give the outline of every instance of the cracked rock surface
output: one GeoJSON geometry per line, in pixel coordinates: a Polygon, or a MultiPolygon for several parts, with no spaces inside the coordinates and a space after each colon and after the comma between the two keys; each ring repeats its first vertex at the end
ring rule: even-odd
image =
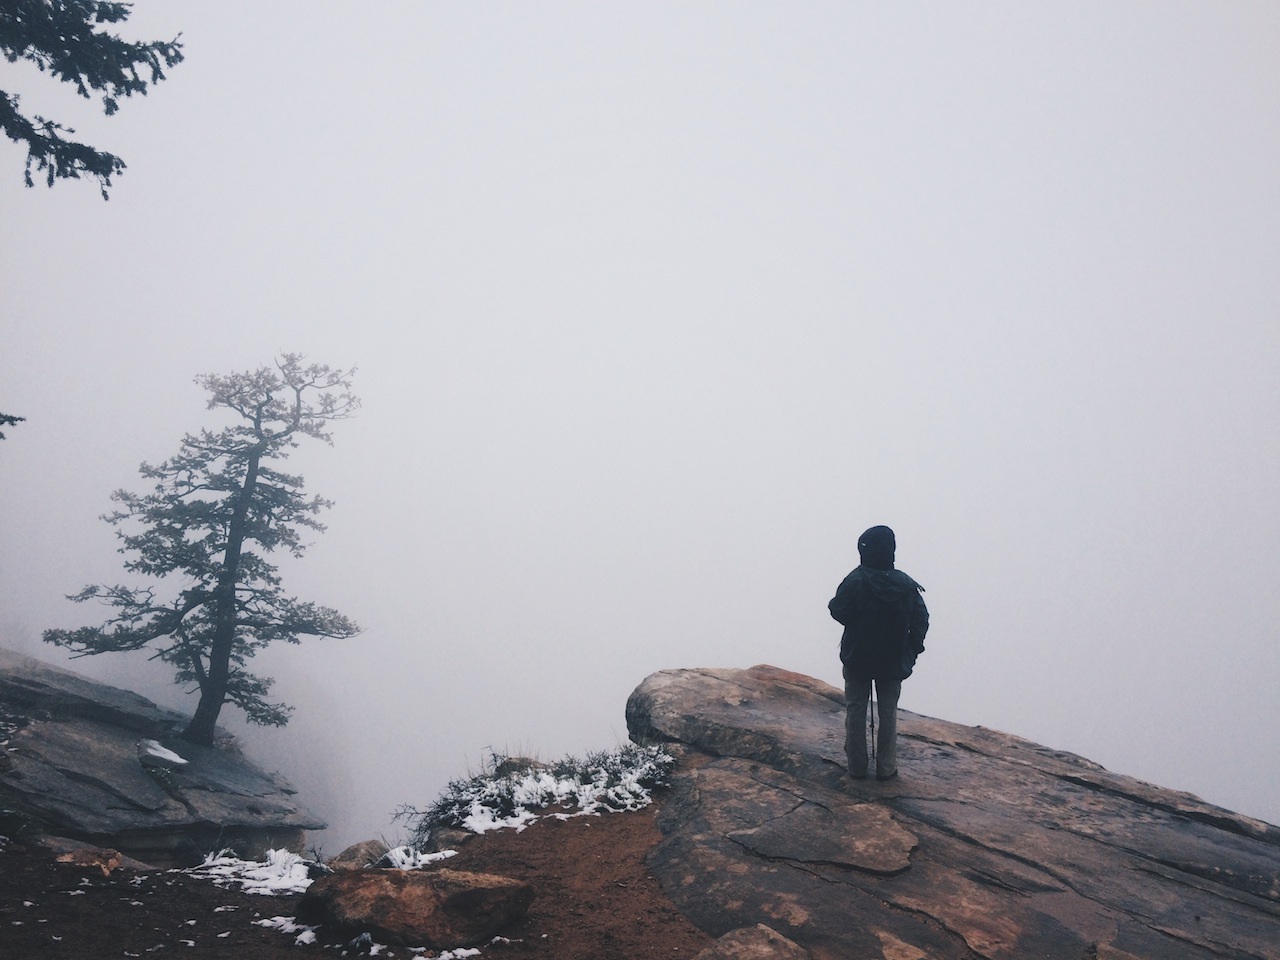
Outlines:
{"type": "Polygon", "coordinates": [[[110,847],[154,866],[190,865],[215,848],[232,847],[245,856],[258,856],[269,847],[302,849],[306,830],[324,828],[324,823],[298,805],[288,784],[245,759],[228,736],[215,748],[199,747],[176,738],[188,718],[160,708],[136,694],[96,682],[26,656],[0,648],[0,811],[7,823],[0,833],[35,832],[110,847]],[[188,761],[156,767],[154,754],[139,746],[154,743],[188,761]]]}
{"type": "Polygon", "coordinates": [[[649,865],[679,909],[713,937],[763,922],[821,960],[858,957],[906,960],[957,958],[1069,958],[1073,960],[1130,960],[1134,958],[1280,958],[1280,829],[1177,792],[1109,772],[1091,761],[995,731],[899,712],[899,779],[849,782],[844,773],[843,691],[814,679],[763,665],[749,669],[684,669],[653,673],[634,691],[626,707],[632,739],[682,744],[687,750],[659,819],[664,836],[649,865]]]}

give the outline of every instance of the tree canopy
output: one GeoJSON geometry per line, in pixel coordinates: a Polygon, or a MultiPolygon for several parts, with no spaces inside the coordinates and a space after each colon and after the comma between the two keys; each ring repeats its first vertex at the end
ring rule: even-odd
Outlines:
{"type": "MultiPolygon", "coordinates": [[[[63,82],[71,83],[79,94],[89,100],[92,91],[101,94],[105,114],[115,115],[121,98],[147,94],[147,87],[165,78],[164,69],[173,67],[183,59],[179,40],[130,42],[99,27],[123,22],[130,16],[132,4],[99,0],[0,0],[0,52],[10,64],[24,59],[63,82]]],[[[117,156],[63,136],[76,131],[39,115],[27,117],[19,110],[19,97],[0,89],[0,129],[12,140],[28,147],[25,174],[26,186],[33,186],[32,168],[44,173],[49,187],[59,178],[96,177],[103,199],[107,199],[112,177],[124,171],[126,164],[117,156]]]]}
{"type": "Polygon", "coordinates": [[[353,415],[360,402],[350,392],[352,372],[304,364],[300,356],[288,353],[271,366],[225,376],[204,375],[196,379],[209,393],[208,408],[231,412],[235,422],[221,430],[185,435],[178,455],[158,465],[141,464],[140,473],[157,484],[144,496],[119,489],[111,496],[122,508],[102,518],[117,528],[126,571],[160,582],[145,587],[90,585],[69,600],[97,600],[115,611],[104,626],[45,630],[43,640],[71,649],[79,656],[156,647],[154,656],[173,666],[178,683],[198,688],[201,698],[184,738],[211,745],[220,709],[227,701],[242,709],[250,723],[285,725],[292,708],[266,699],[274,680],[251,673],[246,662],[273,640],[297,644],[303,636],[350,637],[358,633],[358,625],[335,610],[288,596],[266,555],[281,549],[298,558],[306,551],[303,532],[326,529],[315,517],[332,502],[303,494],[303,478],[277,470],[272,462],[286,459],[303,436],[331,443],[330,424],[353,415]]]}

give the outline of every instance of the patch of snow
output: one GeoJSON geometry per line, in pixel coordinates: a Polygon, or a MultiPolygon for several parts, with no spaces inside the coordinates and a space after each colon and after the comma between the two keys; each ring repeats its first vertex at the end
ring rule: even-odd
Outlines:
{"type": "Polygon", "coordinates": [[[613,752],[596,754],[581,762],[568,757],[558,764],[499,775],[483,775],[450,783],[444,795],[425,813],[418,812],[418,834],[427,833],[429,825],[453,824],[478,834],[505,827],[521,831],[540,816],[571,817],[641,809],[652,802],[650,787],[662,784],[675,759],[656,746],[626,745],[613,752]]]}
{"type": "Polygon", "coordinates": [[[277,916],[272,918],[253,921],[254,925],[277,929],[283,933],[298,933],[294,942],[298,945],[306,945],[314,943],[316,939],[316,927],[298,924],[294,917],[277,916]]]}
{"type": "Polygon", "coordinates": [[[152,739],[143,739],[138,743],[144,752],[149,755],[172,764],[181,765],[186,765],[188,761],[176,753],[166,748],[157,741],[152,739]]]}
{"type": "MultiPolygon", "coordinates": [[[[268,850],[264,861],[246,861],[234,856],[228,849],[214,854],[209,854],[200,865],[178,872],[209,880],[220,887],[236,887],[244,892],[266,895],[287,895],[305,892],[313,881],[310,872],[313,863],[287,850],[268,850]]],[[[416,869],[455,856],[458,851],[450,850],[433,853],[426,853],[409,846],[400,846],[387,853],[394,868],[405,870],[416,869]]],[[[233,907],[218,907],[217,911],[236,909],[233,907]]]]}
{"type": "Polygon", "coordinates": [[[426,853],[409,846],[400,846],[387,851],[386,857],[395,869],[406,870],[418,869],[431,863],[437,862],[457,855],[457,850],[446,850],[435,853],[426,853]]]}
{"type": "Polygon", "coordinates": [[[310,862],[287,850],[268,850],[264,862],[240,860],[224,849],[216,854],[210,854],[201,865],[181,871],[208,880],[222,887],[238,886],[243,892],[266,895],[281,895],[302,893],[310,886],[312,879],[309,875],[310,862]]]}
{"type": "Polygon", "coordinates": [[[652,802],[650,790],[641,784],[639,770],[624,771],[618,783],[610,784],[607,771],[595,770],[590,780],[577,775],[557,778],[547,771],[532,771],[510,783],[511,799],[515,806],[514,812],[506,817],[499,816],[483,795],[472,800],[469,812],[462,822],[463,828],[478,834],[497,829],[514,828],[518,833],[540,817],[533,811],[553,807],[568,807],[572,809],[551,814],[560,819],[588,815],[597,815],[603,812],[641,809],[652,802]]]}
{"type": "Polygon", "coordinates": [[[462,820],[462,827],[477,834],[483,834],[491,830],[512,828],[519,832],[538,819],[537,815],[523,807],[518,808],[510,817],[499,817],[491,807],[487,806],[480,800],[472,801],[469,814],[462,820]]]}
{"type": "Polygon", "coordinates": [[[262,926],[268,928],[278,929],[283,933],[293,933],[307,928],[303,925],[296,923],[295,917],[275,916],[274,917],[251,921],[253,925],[262,926]]]}

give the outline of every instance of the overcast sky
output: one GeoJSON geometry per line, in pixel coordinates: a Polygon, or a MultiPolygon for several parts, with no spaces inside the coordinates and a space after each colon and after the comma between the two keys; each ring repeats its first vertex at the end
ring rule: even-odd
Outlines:
{"type": "MultiPolygon", "coordinates": [[[[884,522],[898,531],[898,565],[926,586],[934,626],[901,706],[928,715],[1005,730],[1276,823],[1280,811],[1280,7],[1273,3],[341,3],[137,2],[127,38],[183,38],[187,62],[112,119],[25,65],[0,64],[0,86],[128,162],[106,204],[90,181],[23,188],[21,148],[0,144],[0,411],[26,416],[0,445],[0,643],[61,663],[39,632],[100,622],[105,611],[65,600],[85,584],[126,580],[106,513],[114,488],[146,489],[137,465],[175,454],[182,434],[210,422],[194,376],[254,368],[287,350],[356,372],[361,414],[291,462],[335,507],[306,559],[283,564],[290,589],[358,619],[362,636],[271,651],[258,661],[298,711],[287,729],[251,736],[253,755],[290,777],[334,828],[317,838],[329,853],[374,834],[397,838],[389,813],[402,802],[423,806],[493,749],[555,757],[625,741],[624,699],[652,670],[770,663],[839,683],[838,628],[825,609],[865,527],[884,522]]],[[[140,656],[78,660],[74,668],[192,710],[163,672],[140,656]]]]}

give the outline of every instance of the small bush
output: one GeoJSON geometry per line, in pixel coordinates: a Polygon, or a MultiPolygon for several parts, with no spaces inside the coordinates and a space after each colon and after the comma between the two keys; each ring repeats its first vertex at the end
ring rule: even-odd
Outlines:
{"type": "Polygon", "coordinates": [[[532,811],[560,807],[559,816],[639,809],[651,802],[650,790],[666,785],[666,778],[676,760],[656,746],[642,746],[628,743],[615,750],[591,753],[584,759],[569,757],[548,765],[494,754],[479,775],[451,781],[434,804],[423,810],[406,805],[396,812],[396,819],[406,818],[411,832],[409,846],[424,848],[433,829],[452,826],[480,833],[503,827],[522,829],[539,816],[532,811]]]}

